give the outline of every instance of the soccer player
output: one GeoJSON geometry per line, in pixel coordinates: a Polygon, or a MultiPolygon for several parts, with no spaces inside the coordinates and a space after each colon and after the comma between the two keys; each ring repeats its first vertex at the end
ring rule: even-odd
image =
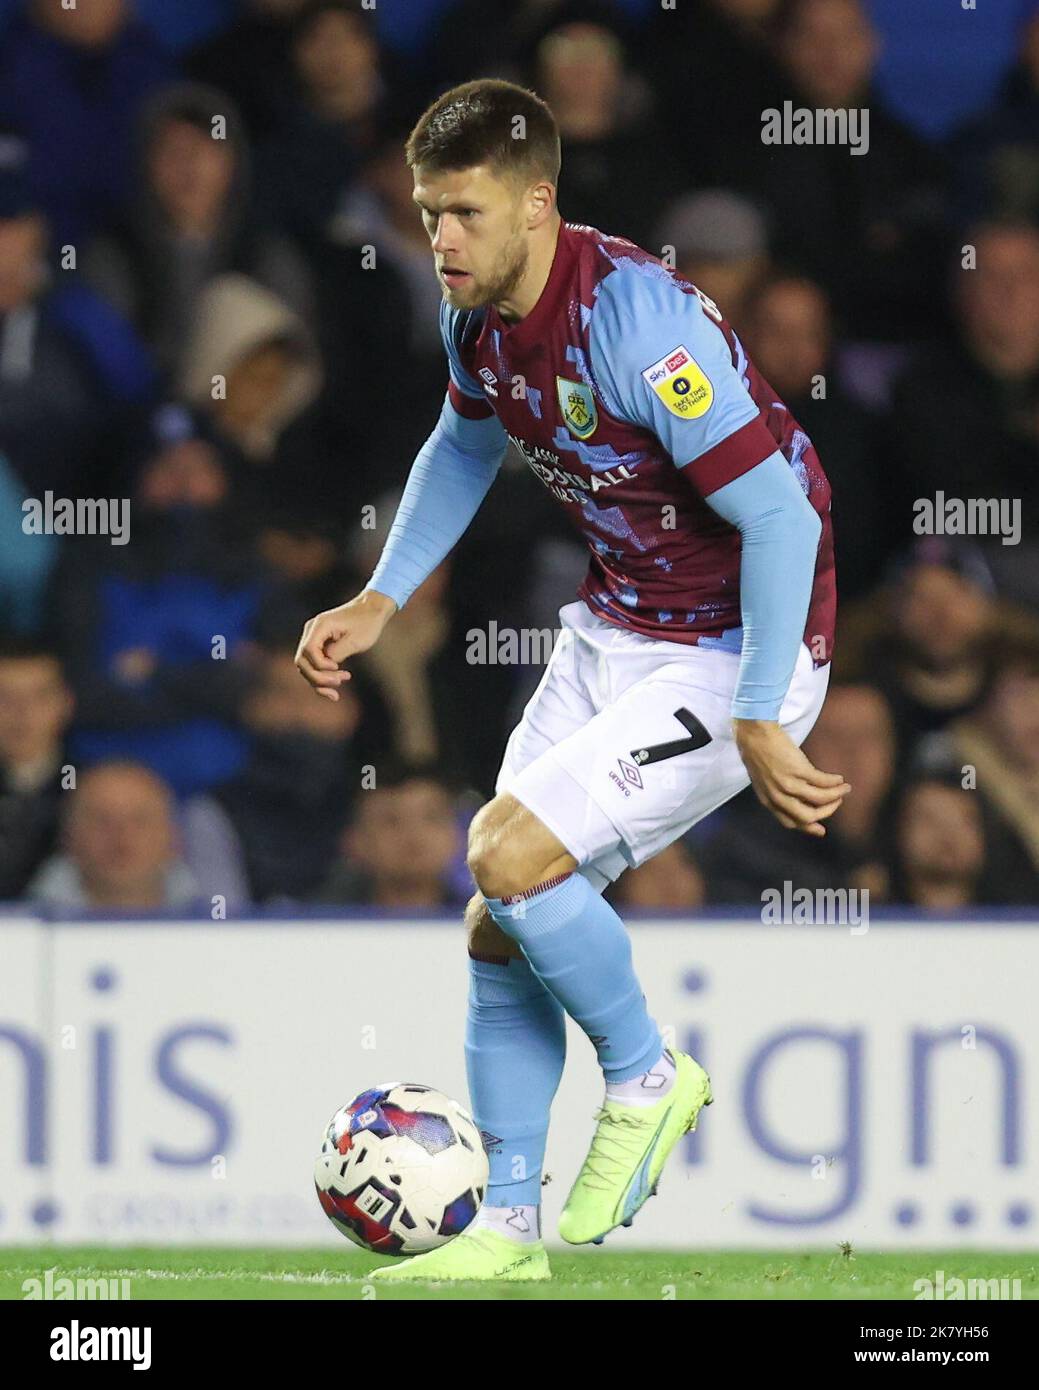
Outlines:
{"type": "Polygon", "coordinates": [[[441,417],[415,460],[387,543],[369,583],[354,599],[307,622],[295,663],[321,696],[337,700],[347,658],[371,648],[392,616],[460,539],[492,484],[510,439],[587,540],[591,561],[577,601],[561,610],[562,631],[542,680],[508,742],[494,798],[472,821],[468,861],[479,891],[466,909],[471,975],[465,1052],[472,1106],[491,1161],[487,1199],[469,1230],[445,1246],[375,1273],[389,1279],[534,1279],[551,1277],[540,1230],[540,1185],[549,1114],[564,1062],[564,1011],[586,1032],[605,1074],[605,1094],[591,1148],[561,1213],[560,1234],[570,1243],[596,1242],[631,1219],[654,1191],[667,1157],[712,1099],[708,1075],[690,1056],[664,1047],[635,974],[627,930],[600,893],[626,868],[647,860],[748,784],[785,826],[819,837],[850,788],[840,775],[818,771],[799,749],[824,701],[836,608],[828,483],[807,436],[756,370],[714,302],[629,241],[561,221],[555,201],[561,151],[552,113],[536,95],[509,83],[484,79],[452,89],[425,111],[408,140],[407,157],[443,294],[441,326],[451,378],[441,417]]]}

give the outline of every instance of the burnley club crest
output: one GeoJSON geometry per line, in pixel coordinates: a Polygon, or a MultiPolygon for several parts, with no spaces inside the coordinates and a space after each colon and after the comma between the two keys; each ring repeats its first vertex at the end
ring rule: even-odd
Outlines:
{"type": "Polygon", "coordinates": [[[598,422],[596,404],[590,387],[583,383],[565,379],[557,376],[556,379],[558,399],[563,418],[572,435],[581,440],[587,439],[595,430],[598,422]]]}

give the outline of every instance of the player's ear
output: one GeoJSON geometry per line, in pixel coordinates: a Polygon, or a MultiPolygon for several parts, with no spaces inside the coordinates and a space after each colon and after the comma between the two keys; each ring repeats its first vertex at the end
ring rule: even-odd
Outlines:
{"type": "Polygon", "coordinates": [[[527,217],[529,230],[533,230],[543,224],[551,215],[555,206],[555,187],[550,181],[542,180],[531,186],[526,195],[527,217]]]}

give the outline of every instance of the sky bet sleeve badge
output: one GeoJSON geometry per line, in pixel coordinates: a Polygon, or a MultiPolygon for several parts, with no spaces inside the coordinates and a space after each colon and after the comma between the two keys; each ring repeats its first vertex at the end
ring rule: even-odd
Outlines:
{"type": "Polygon", "coordinates": [[[580,440],[587,439],[595,431],[598,422],[596,404],[590,387],[583,383],[571,381],[557,376],[556,380],[558,400],[564,421],[572,434],[580,440]]]}
{"type": "Polygon", "coordinates": [[[710,381],[685,347],[680,345],[673,349],[663,358],[642,372],[643,378],[653,389],[668,411],[681,419],[689,420],[698,418],[705,414],[712,405],[714,393],[710,381]]]}

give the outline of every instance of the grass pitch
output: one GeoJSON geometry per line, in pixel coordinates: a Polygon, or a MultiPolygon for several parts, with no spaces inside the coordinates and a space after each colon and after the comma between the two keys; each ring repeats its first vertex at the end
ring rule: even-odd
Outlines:
{"type": "Polygon", "coordinates": [[[52,1279],[128,1278],[133,1300],[489,1300],[579,1301],[590,1300],[913,1300],[913,1282],[943,1269],[946,1279],[1020,1279],[1022,1299],[1039,1299],[1039,1252],[922,1251],[891,1254],[819,1250],[795,1253],[759,1252],[634,1252],[628,1253],[549,1251],[554,1278],[546,1283],[453,1283],[395,1286],[370,1283],[367,1272],[387,1261],[345,1249],[262,1250],[207,1247],[130,1248],[37,1246],[0,1248],[0,1300],[24,1299],[23,1280],[44,1278],[45,1271],[53,1269],[52,1279]]]}

